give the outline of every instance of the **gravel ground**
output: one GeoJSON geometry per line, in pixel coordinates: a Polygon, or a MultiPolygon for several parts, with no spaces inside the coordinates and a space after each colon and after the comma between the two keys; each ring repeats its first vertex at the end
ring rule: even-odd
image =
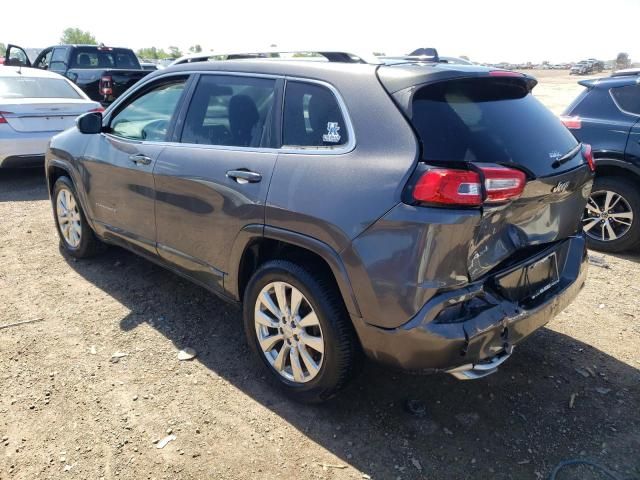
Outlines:
{"type": "MultiPolygon", "coordinates": [[[[625,476],[640,475],[640,253],[604,257],[609,269],[591,265],[587,285],[570,307],[519,347],[497,374],[476,382],[459,382],[447,376],[410,376],[370,364],[343,394],[324,406],[301,406],[282,397],[262,375],[244,342],[239,311],[196,286],[119,248],[112,248],[93,260],[75,261],[60,252],[41,171],[1,171],[0,182],[0,479],[203,479],[285,478],[464,479],[545,479],[560,461],[575,458],[592,459],[625,476]],[[178,361],[177,352],[188,346],[198,353],[193,361],[178,361]],[[162,439],[173,439],[161,449],[162,439]]],[[[540,88],[540,95],[559,89],[557,83],[575,91],[574,79],[551,71],[548,89],[540,88]]],[[[557,478],[600,479],[594,472],[580,467],[567,470],[557,478]]]]}

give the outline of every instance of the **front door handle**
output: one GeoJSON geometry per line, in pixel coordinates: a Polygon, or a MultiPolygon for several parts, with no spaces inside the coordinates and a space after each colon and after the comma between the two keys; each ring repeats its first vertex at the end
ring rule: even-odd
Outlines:
{"type": "Polygon", "coordinates": [[[227,177],[234,179],[238,184],[255,183],[262,181],[262,175],[259,173],[250,171],[243,169],[239,169],[237,170],[230,170],[226,172],[227,177]]]}
{"type": "Polygon", "coordinates": [[[133,162],[134,164],[139,165],[148,165],[151,163],[152,159],[149,157],[143,154],[134,154],[129,156],[129,160],[133,162]]]}

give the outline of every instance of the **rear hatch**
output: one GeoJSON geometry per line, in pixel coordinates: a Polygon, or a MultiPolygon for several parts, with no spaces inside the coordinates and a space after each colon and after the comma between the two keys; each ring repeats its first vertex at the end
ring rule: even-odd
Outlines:
{"type": "MultiPolygon", "coordinates": [[[[393,97],[405,113],[419,139],[421,150],[420,168],[461,169],[481,172],[488,167],[505,167],[525,173],[526,183],[518,195],[503,202],[483,203],[474,207],[481,210],[480,220],[469,242],[467,263],[469,280],[476,280],[499,265],[503,267],[532,255],[581,231],[581,220],[594,175],[585,159],[584,149],[554,115],[529,93],[536,81],[528,77],[510,72],[483,72],[447,79],[440,75],[437,81],[414,86],[395,92],[393,97]]],[[[460,208],[460,205],[443,205],[442,208],[460,208]]],[[[379,76],[384,86],[384,76],[379,76]]]]}
{"type": "Polygon", "coordinates": [[[75,119],[81,114],[100,106],[96,102],[82,99],[60,99],[51,98],[47,99],[11,99],[0,100],[0,108],[3,117],[11,128],[19,132],[57,132],[62,131],[74,125],[75,119]]]}

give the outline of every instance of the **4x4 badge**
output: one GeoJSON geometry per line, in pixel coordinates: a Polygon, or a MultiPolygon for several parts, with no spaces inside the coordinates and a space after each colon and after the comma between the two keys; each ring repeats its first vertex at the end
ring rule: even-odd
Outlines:
{"type": "Polygon", "coordinates": [[[554,193],[560,193],[566,191],[568,188],[570,183],[569,181],[565,181],[563,182],[559,182],[552,188],[551,192],[554,193]]]}
{"type": "Polygon", "coordinates": [[[337,122],[327,122],[327,134],[322,135],[323,141],[329,143],[338,143],[341,137],[339,133],[340,127],[337,122]]]}

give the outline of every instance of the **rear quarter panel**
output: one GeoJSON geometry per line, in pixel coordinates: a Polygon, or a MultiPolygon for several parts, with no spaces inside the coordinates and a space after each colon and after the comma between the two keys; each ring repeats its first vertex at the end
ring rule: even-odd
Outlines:
{"type": "Polygon", "coordinates": [[[630,130],[636,119],[631,116],[620,111],[614,103],[607,88],[599,87],[592,89],[566,113],[572,116],[579,116],[581,120],[581,128],[570,130],[579,141],[592,145],[595,160],[602,158],[624,159],[625,147],[630,130]]]}
{"type": "Polygon", "coordinates": [[[415,137],[407,122],[379,82],[373,69],[363,69],[360,73],[336,74],[332,79],[322,79],[336,88],[344,100],[354,131],[348,133],[355,136],[355,148],[347,153],[334,155],[330,154],[283,153],[279,154],[268,194],[265,219],[267,225],[294,231],[321,240],[337,252],[346,249],[352,240],[399,202],[403,188],[417,161],[418,147],[415,137]]]}

